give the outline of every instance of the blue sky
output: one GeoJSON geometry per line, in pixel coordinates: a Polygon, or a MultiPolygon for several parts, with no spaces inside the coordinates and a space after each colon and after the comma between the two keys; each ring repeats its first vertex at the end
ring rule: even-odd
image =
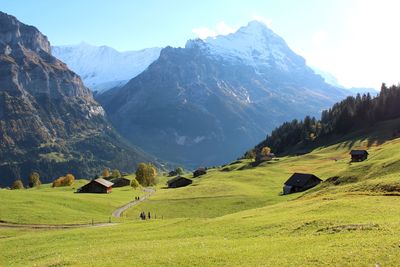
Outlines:
{"type": "Polygon", "coordinates": [[[22,22],[36,26],[40,31],[47,35],[52,45],[75,44],[83,41],[95,45],[107,45],[122,51],[158,46],[183,46],[188,39],[218,34],[227,34],[255,19],[261,20],[286,40],[290,47],[305,58],[309,64],[331,73],[345,86],[365,86],[378,88],[382,82],[398,83],[400,79],[397,64],[400,60],[400,42],[399,35],[400,23],[397,18],[400,5],[396,0],[245,0],[204,0],[200,1],[190,0],[111,0],[66,0],[62,1],[38,0],[0,0],[0,10],[16,16],[22,22]]]}

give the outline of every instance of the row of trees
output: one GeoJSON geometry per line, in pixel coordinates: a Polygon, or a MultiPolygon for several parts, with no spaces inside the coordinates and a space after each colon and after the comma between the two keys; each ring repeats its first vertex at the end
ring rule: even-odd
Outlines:
{"type": "MultiPolygon", "coordinates": [[[[132,187],[136,188],[140,185],[145,186],[149,186],[157,184],[157,172],[156,168],[153,164],[149,163],[140,163],[137,168],[136,173],[136,179],[134,178],[131,183],[132,187]]],[[[75,182],[75,177],[71,174],[67,174],[64,176],[59,177],[52,182],[52,187],[70,186],[75,182]]],[[[29,183],[29,187],[38,187],[41,185],[40,176],[38,172],[32,172],[28,178],[29,183]]],[[[105,178],[121,178],[122,176],[119,170],[115,169],[111,172],[106,167],[101,174],[105,178]]],[[[24,189],[24,185],[21,179],[18,179],[13,182],[12,189],[24,189]]],[[[183,168],[177,168],[178,173],[183,173],[183,168]]]]}
{"type": "Polygon", "coordinates": [[[381,91],[376,97],[372,98],[370,94],[359,95],[358,93],[356,97],[349,97],[342,101],[333,105],[330,109],[322,112],[320,121],[313,117],[307,116],[302,121],[294,120],[290,122],[286,122],[272,131],[271,135],[268,135],[265,140],[255,147],[257,151],[267,146],[272,148],[277,153],[283,153],[295,145],[306,146],[311,143],[331,137],[335,135],[342,135],[347,134],[357,129],[361,129],[367,127],[372,126],[378,122],[400,117],[400,85],[388,87],[382,83],[381,91]]]}
{"type": "MultiPolygon", "coordinates": [[[[31,172],[31,173],[28,178],[28,186],[32,188],[33,187],[39,187],[41,184],[40,176],[38,172],[31,172]]],[[[23,183],[21,179],[18,179],[14,181],[11,187],[11,189],[23,189],[25,188],[23,183]]]]}

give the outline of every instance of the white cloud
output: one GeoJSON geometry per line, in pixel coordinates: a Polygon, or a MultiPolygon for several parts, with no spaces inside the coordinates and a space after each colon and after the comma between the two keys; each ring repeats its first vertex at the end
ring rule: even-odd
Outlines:
{"type": "Polygon", "coordinates": [[[218,34],[219,35],[227,35],[236,31],[237,29],[232,27],[228,25],[223,21],[220,21],[216,26],[216,31],[218,34]]]}
{"type": "Polygon", "coordinates": [[[238,29],[237,28],[229,26],[223,21],[220,22],[215,25],[215,29],[213,29],[206,27],[201,27],[192,29],[192,32],[196,34],[200,39],[205,39],[209,37],[215,37],[218,35],[227,35],[236,31],[238,29]]]}
{"type": "Polygon", "coordinates": [[[196,34],[200,39],[206,39],[208,37],[215,37],[217,35],[216,31],[213,30],[209,28],[205,27],[198,27],[200,28],[196,28],[192,29],[192,32],[196,34]]]}

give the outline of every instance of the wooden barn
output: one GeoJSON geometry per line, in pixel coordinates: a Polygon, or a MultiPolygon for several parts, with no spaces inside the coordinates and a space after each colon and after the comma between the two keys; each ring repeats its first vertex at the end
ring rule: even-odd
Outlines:
{"type": "Polygon", "coordinates": [[[181,176],[178,176],[174,178],[167,181],[168,188],[174,188],[183,187],[192,184],[192,180],[189,179],[181,176]]]}
{"type": "Polygon", "coordinates": [[[113,187],[115,188],[120,187],[129,186],[131,182],[132,181],[126,178],[114,178],[109,181],[113,183],[113,187]]]}
{"type": "Polygon", "coordinates": [[[284,183],[283,192],[284,195],[293,193],[298,192],[304,191],[313,187],[314,187],[319,184],[322,180],[316,176],[312,174],[299,173],[295,173],[284,183]]]}
{"type": "Polygon", "coordinates": [[[170,177],[178,175],[177,171],[173,170],[169,172],[168,175],[170,177]]]}
{"type": "Polygon", "coordinates": [[[98,179],[91,180],[89,183],[83,186],[76,191],[79,193],[111,193],[112,191],[112,189],[113,183],[102,178],[98,178],[98,179]]]}
{"type": "Polygon", "coordinates": [[[351,161],[354,162],[358,162],[363,161],[367,159],[369,154],[366,150],[352,150],[350,153],[351,157],[351,161]]]}
{"type": "Polygon", "coordinates": [[[202,175],[206,174],[207,172],[205,168],[200,168],[196,170],[193,172],[193,177],[195,178],[202,175]]]}

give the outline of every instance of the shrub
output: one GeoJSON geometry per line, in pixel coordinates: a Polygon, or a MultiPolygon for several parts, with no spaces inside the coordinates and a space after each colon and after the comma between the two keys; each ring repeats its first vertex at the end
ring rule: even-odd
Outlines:
{"type": "Polygon", "coordinates": [[[261,150],[261,155],[264,156],[268,156],[270,154],[271,150],[271,148],[267,146],[265,148],[264,146],[261,150]]]}
{"type": "Polygon", "coordinates": [[[256,157],[256,150],[254,149],[250,149],[252,150],[247,151],[244,156],[245,159],[255,159],[256,157]]]}
{"type": "Polygon", "coordinates": [[[40,177],[39,173],[35,172],[32,172],[29,176],[29,183],[29,187],[37,187],[41,185],[40,177]]]}
{"type": "Polygon", "coordinates": [[[111,177],[114,178],[121,178],[121,174],[119,170],[117,169],[116,169],[112,171],[111,177]]]}
{"type": "Polygon", "coordinates": [[[17,181],[16,179],[13,183],[11,188],[14,190],[23,189],[24,189],[24,187],[23,183],[19,178],[17,181]]]}
{"type": "Polygon", "coordinates": [[[134,177],[131,182],[131,187],[135,189],[139,187],[139,183],[134,177]]]}
{"type": "Polygon", "coordinates": [[[105,177],[109,177],[110,175],[110,173],[108,169],[106,167],[104,170],[103,168],[102,176],[105,177]]]}
{"type": "Polygon", "coordinates": [[[74,182],[75,181],[75,177],[71,174],[66,174],[68,175],[62,176],[53,181],[52,186],[53,187],[67,186],[71,186],[74,182]]]}
{"type": "Polygon", "coordinates": [[[182,175],[184,172],[183,168],[181,167],[179,167],[175,169],[175,171],[178,175],[182,175]]]}

